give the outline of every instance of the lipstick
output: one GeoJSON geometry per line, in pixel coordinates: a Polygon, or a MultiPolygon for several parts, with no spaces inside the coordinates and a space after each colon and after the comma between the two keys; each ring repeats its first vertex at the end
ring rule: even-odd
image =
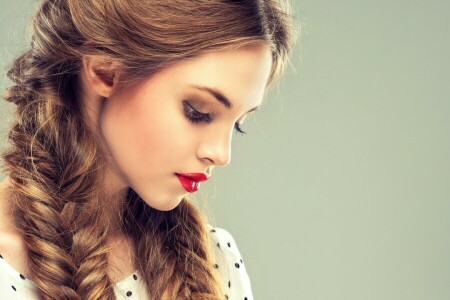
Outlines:
{"type": "Polygon", "coordinates": [[[205,181],[209,178],[205,174],[201,173],[175,173],[180,181],[180,182],[185,189],[190,193],[196,192],[199,188],[200,182],[205,181]]]}

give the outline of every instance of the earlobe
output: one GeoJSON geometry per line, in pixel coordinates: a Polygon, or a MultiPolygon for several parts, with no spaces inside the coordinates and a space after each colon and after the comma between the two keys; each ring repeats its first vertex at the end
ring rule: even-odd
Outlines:
{"type": "Polygon", "coordinates": [[[117,84],[117,70],[111,62],[103,62],[90,58],[86,57],[82,59],[83,65],[83,71],[87,81],[92,90],[97,94],[105,98],[109,98],[117,84]]]}

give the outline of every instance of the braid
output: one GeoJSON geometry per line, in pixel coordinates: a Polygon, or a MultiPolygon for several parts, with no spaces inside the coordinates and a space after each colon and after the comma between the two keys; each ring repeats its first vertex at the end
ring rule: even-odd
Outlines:
{"type": "Polygon", "coordinates": [[[213,267],[209,233],[206,219],[196,206],[190,203],[185,197],[177,207],[169,211],[158,211],[145,204],[134,191],[130,189],[124,215],[124,223],[125,231],[136,238],[137,244],[137,255],[138,261],[147,261],[145,265],[139,264],[139,268],[145,279],[152,297],[156,299],[221,299],[217,295],[224,295],[216,271],[213,267]]]}
{"type": "Polygon", "coordinates": [[[28,252],[30,277],[41,292],[44,299],[114,299],[113,289],[108,288],[111,284],[106,274],[107,262],[106,233],[96,220],[100,220],[100,209],[98,193],[98,173],[102,168],[93,138],[85,131],[76,110],[69,106],[65,107],[62,103],[71,99],[56,98],[57,88],[41,80],[42,69],[36,67],[37,60],[32,56],[30,51],[17,58],[13,68],[8,73],[9,77],[16,85],[8,89],[4,95],[5,99],[17,105],[16,120],[8,135],[12,147],[2,155],[13,186],[17,192],[13,204],[13,209],[17,226],[22,231],[28,252]]]}
{"type": "MultiPolygon", "coordinates": [[[[284,0],[222,1],[198,1],[182,0],[174,1],[112,0],[40,0],[41,4],[33,19],[33,29],[30,48],[13,61],[8,74],[14,85],[6,90],[2,97],[17,106],[15,118],[8,135],[10,146],[1,156],[12,185],[11,198],[15,225],[22,232],[28,254],[30,278],[35,284],[42,299],[101,300],[115,299],[113,285],[107,273],[108,255],[111,251],[107,238],[109,234],[105,211],[108,203],[102,193],[107,163],[83,114],[79,96],[79,78],[83,57],[93,57],[116,64],[124,80],[118,83],[122,87],[149,77],[165,66],[180,60],[193,58],[211,51],[234,49],[245,45],[264,42],[272,47],[273,67],[269,82],[281,76],[296,38],[284,0]]],[[[159,211],[147,205],[130,187],[124,201],[123,215],[118,220],[124,232],[132,237],[136,246],[136,264],[143,275],[152,299],[171,299],[217,300],[224,296],[217,272],[213,266],[212,249],[205,216],[186,198],[172,211],[159,211]]]]}

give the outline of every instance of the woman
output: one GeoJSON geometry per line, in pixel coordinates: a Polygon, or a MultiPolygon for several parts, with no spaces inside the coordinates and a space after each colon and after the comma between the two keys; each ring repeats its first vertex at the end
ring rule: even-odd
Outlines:
{"type": "Polygon", "coordinates": [[[260,107],[266,87],[282,75],[296,39],[288,5],[276,1],[182,0],[43,0],[33,19],[31,47],[14,61],[8,75],[14,83],[3,95],[6,100],[17,105],[16,119],[9,133],[10,148],[2,154],[7,178],[1,185],[0,246],[0,292],[4,299],[253,299],[250,283],[243,261],[231,235],[225,229],[212,227],[186,196],[199,188],[199,183],[210,177],[214,167],[230,163],[230,150],[233,128],[239,132],[246,116],[260,107]]]}

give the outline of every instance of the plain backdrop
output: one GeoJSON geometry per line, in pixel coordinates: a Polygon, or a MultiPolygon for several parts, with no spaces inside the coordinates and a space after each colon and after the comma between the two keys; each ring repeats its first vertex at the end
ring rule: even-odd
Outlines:
{"type": "MultiPolygon", "coordinates": [[[[301,38],[286,74],[277,88],[270,90],[260,111],[242,127],[248,134],[234,137],[231,163],[227,168],[215,168],[212,180],[203,185],[194,198],[210,216],[212,224],[227,229],[235,238],[251,280],[255,299],[356,300],[450,300],[450,59],[450,32],[450,1],[360,0],[323,1],[301,0],[293,3],[297,20],[302,24],[301,38]]],[[[1,89],[7,86],[5,66],[28,44],[26,25],[37,1],[25,0],[0,0],[0,29],[1,89]]],[[[5,101],[0,103],[1,147],[5,147],[7,130],[12,118],[13,106],[5,101]]]]}

